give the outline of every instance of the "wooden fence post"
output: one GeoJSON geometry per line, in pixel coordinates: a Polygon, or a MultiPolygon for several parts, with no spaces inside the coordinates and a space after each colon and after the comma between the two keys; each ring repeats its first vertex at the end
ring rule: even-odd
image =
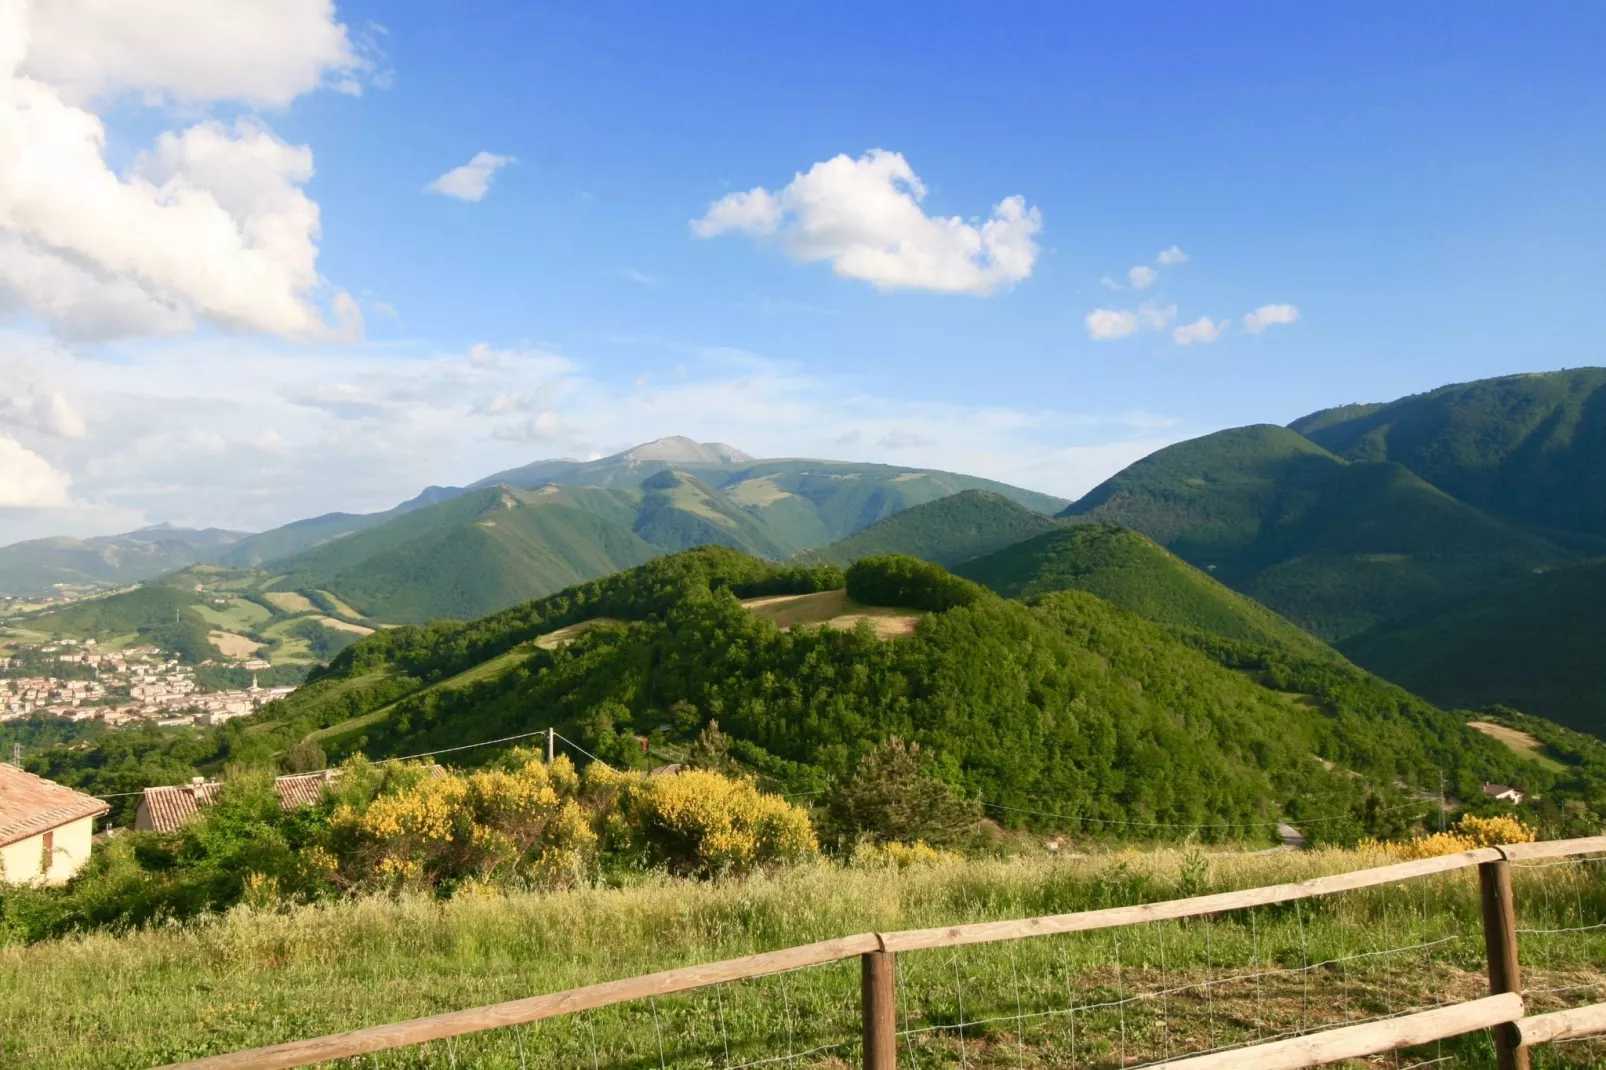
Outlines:
{"type": "MultiPolygon", "coordinates": [[[[1491,995],[1522,992],[1511,875],[1509,861],[1502,860],[1479,863],[1478,867],[1482,902],[1483,927],[1491,995]]],[[[1529,1051],[1521,1045],[1520,1035],[1513,1024],[1496,1025],[1493,1030],[1499,1070],[1530,1070],[1529,1051]]]]}
{"type": "Polygon", "coordinates": [[[896,1070],[896,962],[894,953],[883,950],[862,954],[863,1070],[896,1070]]]}

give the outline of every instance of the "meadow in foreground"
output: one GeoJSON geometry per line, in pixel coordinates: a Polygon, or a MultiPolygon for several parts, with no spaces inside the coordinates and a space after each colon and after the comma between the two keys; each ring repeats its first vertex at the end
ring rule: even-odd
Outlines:
{"type": "MultiPolygon", "coordinates": [[[[294,908],[237,908],[223,915],[118,935],[99,933],[0,949],[0,1064],[71,1068],[138,1067],[542,993],[661,969],[856,933],[1055,913],[1257,886],[1388,863],[1380,852],[1335,850],[1265,855],[1169,850],[914,864],[804,865],[742,880],[704,882],[656,877],[621,886],[438,899],[406,894],[294,908]]],[[[1475,997],[1485,992],[1476,877],[1463,871],[1322,900],[1112,931],[908,954],[899,958],[900,1059],[912,1066],[1136,1066],[1162,1057],[1475,997]]],[[[851,1066],[858,1057],[858,962],[853,961],[364,1058],[360,1066],[744,1066],[773,1060],[794,1066],[851,1066]]],[[[1606,999],[1606,929],[1521,936],[1530,1011],[1606,999]]],[[[1585,862],[1517,870],[1519,925],[1528,930],[1579,929],[1606,919],[1606,865],[1585,862]]],[[[1443,1057],[1441,1065],[1492,1066],[1485,1037],[1403,1055],[1399,1066],[1443,1057]]],[[[1583,1043],[1538,1052],[1536,1067],[1601,1065],[1606,1045],[1583,1043]]]]}

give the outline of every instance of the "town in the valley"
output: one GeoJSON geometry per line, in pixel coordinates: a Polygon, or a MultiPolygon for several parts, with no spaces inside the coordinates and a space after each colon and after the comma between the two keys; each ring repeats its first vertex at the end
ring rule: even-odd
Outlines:
{"type": "MultiPolygon", "coordinates": [[[[293,686],[260,687],[254,674],[250,686],[228,690],[208,690],[197,685],[196,670],[153,644],[101,652],[94,640],[57,639],[48,643],[18,646],[11,656],[0,656],[0,722],[35,716],[53,716],[77,722],[99,720],[109,727],[146,723],[164,726],[215,725],[251,713],[268,702],[290,694],[293,686]]],[[[267,660],[253,658],[227,664],[253,673],[271,668],[267,660]]]]}

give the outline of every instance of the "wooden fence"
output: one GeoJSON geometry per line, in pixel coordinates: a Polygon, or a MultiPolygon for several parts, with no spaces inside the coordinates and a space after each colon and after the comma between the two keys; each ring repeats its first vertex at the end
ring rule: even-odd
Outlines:
{"type": "Polygon", "coordinates": [[[1606,835],[1579,839],[1490,847],[1303,881],[1176,900],[1034,918],[885,933],[868,933],[454,1012],[172,1064],[166,1070],[281,1070],[554,1018],[573,1013],[860,957],[862,961],[863,1066],[868,1070],[892,1070],[896,1064],[896,957],[898,953],[1115,928],[1159,921],[1199,917],[1378,886],[1478,866],[1490,996],[1424,1011],[1313,1032],[1260,1044],[1174,1059],[1161,1064],[1174,1070],[1214,1070],[1231,1066],[1248,1070],[1282,1070],[1377,1054],[1491,1028],[1501,1070],[1527,1070],[1529,1046],[1606,1032],[1606,1003],[1527,1017],[1523,1002],[1510,862],[1606,853],[1606,835]]]}

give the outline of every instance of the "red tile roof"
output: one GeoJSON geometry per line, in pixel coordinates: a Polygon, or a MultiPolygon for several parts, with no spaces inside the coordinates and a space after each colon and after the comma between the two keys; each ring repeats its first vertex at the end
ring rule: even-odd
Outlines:
{"type": "Polygon", "coordinates": [[[110,809],[108,803],[30,773],[11,765],[0,764],[0,846],[6,846],[82,818],[97,816],[110,809]]]}
{"type": "MultiPolygon", "coordinates": [[[[160,832],[172,832],[179,828],[202,808],[217,802],[222,785],[217,782],[207,782],[200,784],[145,788],[140,806],[149,816],[151,828],[160,832]]],[[[330,783],[341,774],[339,768],[316,772],[278,776],[274,783],[274,791],[282,810],[288,811],[322,802],[330,783]]],[[[432,777],[444,777],[445,771],[440,765],[431,765],[426,773],[432,777]]]]}
{"type": "Polygon", "coordinates": [[[143,812],[153,830],[160,832],[172,832],[194,817],[201,807],[210,805],[216,801],[221,785],[215,782],[197,784],[145,788],[139,807],[143,812]]]}
{"type": "Polygon", "coordinates": [[[339,771],[333,770],[282,776],[275,779],[274,787],[281,809],[287,811],[303,806],[315,805],[321,802],[328,784],[339,771]]]}

